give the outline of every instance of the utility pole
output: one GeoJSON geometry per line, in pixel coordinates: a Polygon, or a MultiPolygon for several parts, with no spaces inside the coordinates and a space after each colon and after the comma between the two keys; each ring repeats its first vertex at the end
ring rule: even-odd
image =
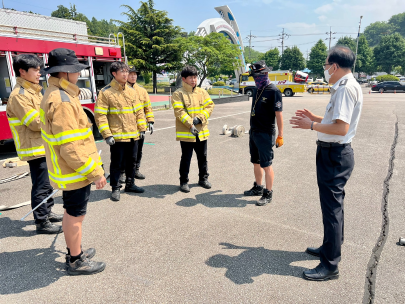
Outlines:
{"type": "Polygon", "coordinates": [[[4,5],[4,0],[2,0],[2,2],[3,10],[5,8],[4,5]]]}
{"type": "Polygon", "coordinates": [[[281,56],[283,55],[284,49],[284,39],[286,39],[291,35],[289,35],[284,32],[284,27],[281,34],[278,35],[281,36],[281,44],[282,52],[281,56]]]}
{"type": "Polygon", "coordinates": [[[308,62],[309,58],[309,52],[311,51],[308,50],[306,51],[307,55],[306,59],[308,62]]]}
{"type": "Polygon", "coordinates": [[[336,32],[332,32],[331,30],[331,26],[330,29],[330,31],[325,33],[330,36],[328,37],[330,38],[326,38],[325,40],[329,40],[329,51],[331,47],[331,41],[332,39],[336,39],[336,37],[332,37],[332,35],[336,34],[336,32]]]}
{"type": "Polygon", "coordinates": [[[249,59],[251,59],[251,47],[252,49],[251,42],[252,38],[256,38],[256,36],[252,35],[250,30],[250,34],[245,38],[249,39],[249,59]]]}
{"type": "MultiPolygon", "coordinates": [[[[360,16],[360,20],[359,25],[358,34],[356,47],[355,60],[353,69],[353,73],[355,72],[355,68],[357,59],[358,46],[360,33],[361,27],[361,21],[363,17],[364,16],[360,16]]],[[[357,78],[359,78],[359,73],[358,76],[357,78]]]]}

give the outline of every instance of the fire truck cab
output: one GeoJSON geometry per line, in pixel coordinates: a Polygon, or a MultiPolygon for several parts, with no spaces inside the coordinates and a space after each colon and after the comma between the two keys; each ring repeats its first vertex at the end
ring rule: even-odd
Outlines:
{"type": "MultiPolygon", "coordinates": [[[[94,135],[98,137],[99,133],[94,120],[94,108],[99,90],[109,83],[112,79],[109,69],[112,62],[122,60],[121,51],[117,35],[111,34],[107,37],[88,36],[86,22],[75,21],[3,9],[0,9],[0,127],[0,144],[6,140],[13,138],[6,115],[7,100],[16,82],[16,76],[13,69],[13,58],[19,54],[26,53],[36,54],[43,62],[45,68],[48,61],[47,55],[50,51],[57,48],[68,48],[75,52],[80,62],[89,65],[90,69],[82,71],[77,85],[81,90],[79,98],[93,128],[94,135]]],[[[40,79],[40,85],[45,89],[47,89],[49,74],[40,79]]]]}

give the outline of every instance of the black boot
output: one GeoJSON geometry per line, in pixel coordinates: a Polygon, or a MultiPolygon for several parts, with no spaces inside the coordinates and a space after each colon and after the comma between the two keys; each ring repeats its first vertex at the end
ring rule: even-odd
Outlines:
{"type": "Polygon", "coordinates": [[[264,206],[271,202],[272,198],[272,195],[273,191],[269,191],[268,189],[264,189],[263,191],[263,195],[262,196],[256,203],[257,206],[264,206]]]}
{"type": "Polygon", "coordinates": [[[71,275],[90,275],[95,274],[101,272],[105,269],[106,265],[104,262],[96,262],[89,259],[83,254],[82,254],[80,258],[72,263],[72,262],[69,261],[68,274],[71,275]]]}
{"type": "Polygon", "coordinates": [[[136,169],[135,174],[135,179],[139,179],[141,180],[145,179],[145,175],[144,175],[141,173],[140,173],[139,169],[136,169]]]}
{"type": "Polygon", "coordinates": [[[247,196],[262,196],[263,194],[263,186],[259,185],[258,186],[256,182],[254,182],[254,186],[249,190],[244,192],[244,195],[247,196]]]}
{"type": "MultiPolygon", "coordinates": [[[[84,251],[83,252],[83,256],[84,254],[86,258],[90,259],[94,257],[96,253],[96,250],[94,248],[90,248],[84,251]]],[[[70,261],[71,256],[69,252],[69,250],[65,257],[66,261],[66,268],[68,269],[70,261]]]]}
{"type": "Polygon", "coordinates": [[[47,220],[39,224],[38,222],[36,225],[36,232],[39,234],[57,234],[63,232],[62,228],[63,227],[52,224],[49,220],[47,220]]]}
{"type": "Polygon", "coordinates": [[[190,191],[190,189],[188,183],[180,183],[180,191],[185,193],[189,193],[190,191]]]}
{"type": "Polygon", "coordinates": [[[114,189],[116,190],[112,190],[111,196],[111,200],[114,201],[119,201],[120,199],[120,189],[114,189]]]}
{"type": "Polygon", "coordinates": [[[207,181],[209,180],[201,180],[198,182],[198,186],[199,185],[204,188],[207,189],[211,189],[212,186],[210,182],[207,181]]]}
{"type": "Polygon", "coordinates": [[[51,211],[48,215],[48,220],[51,222],[62,222],[63,219],[63,215],[55,214],[55,213],[51,211]]]}
{"type": "Polygon", "coordinates": [[[143,193],[145,190],[143,188],[139,187],[134,184],[134,179],[127,179],[125,188],[125,192],[139,193],[143,193]]]}

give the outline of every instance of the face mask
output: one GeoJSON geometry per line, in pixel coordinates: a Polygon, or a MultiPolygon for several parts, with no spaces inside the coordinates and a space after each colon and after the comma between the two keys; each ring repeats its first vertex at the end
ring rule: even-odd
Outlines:
{"type": "Polygon", "coordinates": [[[330,74],[329,75],[329,70],[332,66],[327,70],[324,70],[324,74],[326,82],[330,83],[329,82],[329,81],[331,77],[334,73],[330,74]]]}
{"type": "Polygon", "coordinates": [[[261,75],[255,76],[254,75],[254,80],[256,85],[258,89],[262,89],[268,85],[270,81],[269,82],[268,74],[266,73],[261,75]]]}

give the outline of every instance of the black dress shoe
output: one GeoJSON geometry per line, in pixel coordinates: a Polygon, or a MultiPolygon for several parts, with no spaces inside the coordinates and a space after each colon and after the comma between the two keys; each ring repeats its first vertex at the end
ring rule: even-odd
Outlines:
{"type": "Polygon", "coordinates": [[[63,219],[63,215],[55,214],[55,213],[51,211],[48,215],[48,220],[51,222],[62,222],[63,219]]]}
{"type": "Polygon", "coordinates": [[[41,234],[57,234],[63,232],[62,228],[63,227],[52,224],[48,219],[47,221],[40,223],[36,224],[36,233],[41,234]]]}
{"type": "Polygon", "coordinates": [[[114,201],[119,201],[120,199],[120,189],[114,189],[116,190],[112,190],[111,196],[111,200],[114,201]]]}
{"type": "Polygon", "coordinates": [[[145,175],[142,174],[142,172],[141,174],[139,170],[136,170],[135,173],[135,179],[139,179],[141,180],[145,179],[145,175]]]}
{"type": "Polygon", "coordinates": [[[337,269],[334,271],[330,271],[327,269],[321,264],[319,264],[316,268],[304,271],[303,273],[303,277],[308,280],[317,281],[322,281],[338,279],[339,277],[339,270],[337,269]]]}
{"type": "Polygon", "coordinates": [[[180,186],[180,191],[185,193],[189,193],[190,191],[190,189],[188,183],[181,183],[180,186]]]}
{"type": "Polygon", "coordinates": [[[201,180],[198,182],[198,186],[199,185],[204,188],[207,189],[211,189],[212,185],[211,184],[208,180],[201,180]]]}
{"type": "Polygon", "coordinates": [[[316,248],[314,247],[309,247],[306,249],[306,253],[307,253],[314,256],[319,257],[320,257],[320,253],[321,247],[316,248]]]}

